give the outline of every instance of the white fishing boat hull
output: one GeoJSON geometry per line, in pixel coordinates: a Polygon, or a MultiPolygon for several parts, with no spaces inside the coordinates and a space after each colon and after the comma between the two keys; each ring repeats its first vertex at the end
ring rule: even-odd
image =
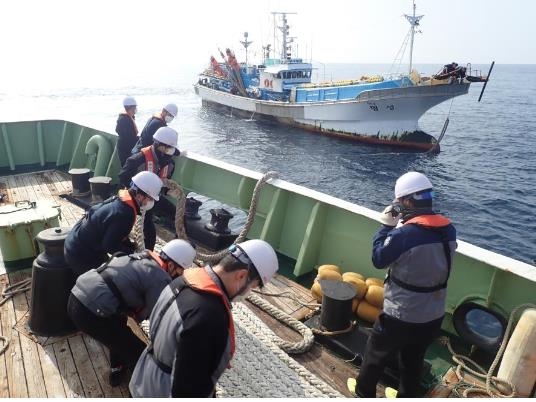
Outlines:
{"type": "Polygon", "coordinates": [[[434,147],[437,142],[434,137],[421,131],[418,125],[419,118],[432,107],[454,97],[467,94],[470,83],[415,86],[362,92],[356,99],[348,100],[297,103],[261,100],[232,94],[197,83],[193,86],[203,102],[226,107],[238,112],[244,112],[253,118],[271,118],[285,124],[299,127],[329,135],[341,137],[363,142],[393,145],[426,150],[434,147]]]}

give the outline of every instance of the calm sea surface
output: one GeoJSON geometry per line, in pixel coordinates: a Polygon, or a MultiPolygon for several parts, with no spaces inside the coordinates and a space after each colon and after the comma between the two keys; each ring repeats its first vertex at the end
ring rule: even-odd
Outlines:
{"type": "MultiPolygon", "coordinates": [[[[291,129],[263,122],[245,120],[204,108],[191,87],[201,67],[192,68],[126,85],[108,85],[98,88],[48,87],[8,89],[0,87],[0,121],[9,121],[58,118],[72,121],[114,133],[116,119],[124,95],[134,95],[138,102],[137,124],[140,132],[149,116],[170,101],[179,105],[179,116],[170,125],[179,130],[181,148],[210,156],[261,172],[277,170],[281,178],[379,211],[392,200],[394,183],[397,177],[409,170],[417,170],[426,174],[434,184],[437,200],[437,208],[452,219],[458,230],[458,238],[532,264],[536,255],[536,65],[496,65],[481,103],[476,103],[482,84],[473,85],[468,95],[456,98],[430,110],[420,121],[422,130],[438,135],[446,118],[450,116],[450,124],[442,143],[442,152],[438,155],[410,153],[319,136],[297,129],[291,129]]],[[[327,65],[316,73],[320,80],[354,78],[366,73],[380,73],[388,70],[389,65],[339,65],[327,65]]],[[[431,74],[439,70],[440,65],[417,66],[422,73],[431,74]]],[[[488,66],[475,66],[486,71],[488,66]]]]}

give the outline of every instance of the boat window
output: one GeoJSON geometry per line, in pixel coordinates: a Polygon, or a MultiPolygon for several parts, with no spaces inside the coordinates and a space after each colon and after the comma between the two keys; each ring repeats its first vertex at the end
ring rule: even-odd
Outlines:
{"type": "Polygon", "coordinates": [[[297,78],[302,78],[303,76],[303,71],[298,71],[297,74],[297,78]]]}
{"type": "Polygon", "coordinates": [[[495,352],[499,347],[502,341],[506,326],[506,321],[502,315],[488,308],[473,302],[466,302],[456,308],[453,314],[453,323],[456,330],[463,340],[489,352],[495,352]]]}
{"type": "Polygon", "coordinates": [[[291,74],[291,78],[296,78],[297,76],[297,74],[294,70],[291,74]]]}

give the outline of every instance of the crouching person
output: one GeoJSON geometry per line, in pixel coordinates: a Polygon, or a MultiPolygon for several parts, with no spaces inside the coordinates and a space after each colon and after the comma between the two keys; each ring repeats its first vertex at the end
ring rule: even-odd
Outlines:
{"type": "Polygon", "coordinates": [[[235,341],[233,318],[231,312],[230,302],[245,297],[252,288],[265,285],[270,281],[278,269],[278,260],[275,252],[269,244],[261,240],[250,240],[238,245],[234,245],[229,248],[229,252],[217,265],[186,270],[182,276],[172,281],[162,292],[150,317],[150,334],[151,342],[143,352],[134,370],[129,386],[132,397],[213,397],[216,383],[234,355],[235,341]]]}
{"type": "Polygon", "coordinates": [[[180,276],[184,270],[192,265],[196,252],[187,241],[176,239],[166,244],[159,255],[147,250],[139,254],[114,256],[106,263],[79,276],[69,298],[67,310],[72,321],[79,330],[86,333],[106,346],[110,351],[110,385],[115,386],[120,383],[127,368],[132,370],[146,345],[127,325],[128,314],[140,322],[148,317],[160,294],[173,278],[180,276]]]}

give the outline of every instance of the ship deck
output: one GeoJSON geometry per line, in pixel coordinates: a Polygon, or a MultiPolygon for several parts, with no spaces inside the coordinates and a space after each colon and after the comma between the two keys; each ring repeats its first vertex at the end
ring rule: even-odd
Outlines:
{"type": "MultiPolygon", "coordinates": [[[[113,389],[107,382],[109,362],[107,349],[87,335],[78,333],[63,337],[42,338],[32,334],[27,324],[30,307],[30,290],[16,295],[0,306],[0,334],[9,342],[6,350],[0,354],[0,397],[129,397],[127,382],[113,389]]],[[[72,192],[70,176],[62,172],[50,170],[34,173],[20,174],[0,177],[0,192],[5,195],[3,202],[8,203],[25,200],[51,199],[61,207],[61,226],[72,226],[82,215],[84,210],[59,196],[72,192]]],[[[317,342],[307,353],[292,355],[292,358],[343,395],[352,396],[346,388],[346,379],[356,375],[357,367],[351,363],[342,359],[317,342]]],[[[279,274],[265,290],[269,293],[291,292],[295,298],[304,303],[314,302],[309,290],[279,274]]],[[[294,342],[300,340],[299,335],[266,313],[248,302],[250,310],[281,338],[294,342]]],[[[271,296],[261,296],[280,309],[298,319],[302,319],[312,311],[291,299],[271,296]]],[[[0,281],[3,287],[30,278],[31,269],[7,273],[0,258],[0,281]]],[[[163,228],[158,228],[158,237],[164,241],[173,238],[173,234],[163,228]]],[[[448,396],[444,386],[429,391],[428,396],[448,396]]],[[[131,322],[131,327],[144,340],[144,333],[136,323],[131,322]]],[[[378,386],[378,395],[384,395],[383,386],[378,386]]]]}
{"type": "MultiPolygon", "coordinates": [[[[30,290],[15,296],[0,307],[1,325],[0,334],[9,340],[8,348],[0,357],[0,397],[129,397],[126,383],[114,388],[109,386],[107,379],[109,363],[107,349],[87,335],[79,333],[63,337],[44,338],[32,335],[27,325],[30,307],[30,290]]],[[[44,171],[0,177],[0,192],[5,194],[5,203],[27,200],[51,199],[62,208],[60,226],[72,226],[82,215],[84,210],[59,196],[73,192],[69,175],[59,171],[44,171]]],[[[308,353],[296,356],[296,360],[344,394],[350,396],[346,388],[346,378],[355,374],[355,367],[331,354],[319,345],[315,345],[308,353]]],[[[311,303],[312,299],[309,290],[280,275],[266,288],[266,292],[275,293],[290,291],[305,303],[311,303]]],[[[280,309],[301,319],[309,310],[290,299],[267,297],[280,309]]],[[[0,281],[3,287],[31,277],[31,269],[8,273],[0,260],[0,281]]],[[[299,336],[250,304],[251,308],[271,327],[291,341],[297,340],[299,336]]],[[[173,237],[165,228],[158,228],[158,237],[165,241],[173,237]]],[[[130,324],[143,339],[145,335],[136,324],[130,324]]]]}

